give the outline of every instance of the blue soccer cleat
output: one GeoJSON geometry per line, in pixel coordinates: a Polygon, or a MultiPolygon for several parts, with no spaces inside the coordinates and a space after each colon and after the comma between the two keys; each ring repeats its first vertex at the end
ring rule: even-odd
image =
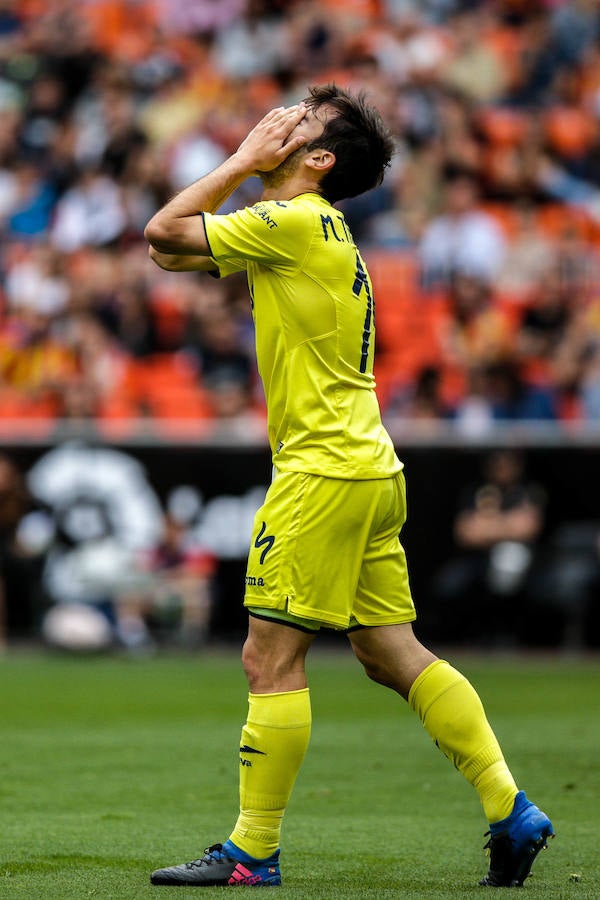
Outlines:
{"type": "Polygon", "coordinates": [[[547,838],[554,836],[553,826],[548,816],[529,800],[521,790],[516,796],[512,813],[506,818],[490,825],[490,839],[484,848],[489,849],[490,863],[488,874],[479,882],[480,885],[496,887],[520,887],[529,874],[537,854],[547,846],[547,838]]]}
{"type": "Polygon", "coordinates": [[[242,851],[228,840],[225,845],[215,844],[206,849],[203,857],[194,861],[156,870],[151,875],[151,883],[155,885],[176,886],[251,886],[255,887],[270,886],[277,886],[281,884],[281,877],[279,865],[279,849],[268,858],[257,860],[242,851]]]}

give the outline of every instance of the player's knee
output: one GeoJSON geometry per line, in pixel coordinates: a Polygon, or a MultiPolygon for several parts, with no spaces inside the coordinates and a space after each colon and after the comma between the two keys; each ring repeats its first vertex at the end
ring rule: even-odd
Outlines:
{"type": "Polygon", "coordinates": [[[242,653],[242,661],[251,693],[271,693],[303,689],[306,685],[306,679],[304,667],[304,652],[288,646],[256,640],[249,636],[244,645],[242,653]]]}
{"type": "Polygon", "coordinates": [[[242,652],[242,662],[249,686],[250,692],[269,692],[277,690],[280,679],[285,672],[285,667],[276,652],[270,652],[250,637],[245,642],[242,652]]]}
{"type": "Polygon", "coordinates": [[[392,688],[394,687],[393,680],[386,668],[381,662],[374,657],[366,654],[355,651],[358,658],[364,669],[365,673],[369,679],[381,685],[392,688]]]}
{"type": "Polygon", "coordinates": [[[249,637],[244,644],[242,652],[242,663],[248,682],[251,692],[262,677],[264,670],[264,659],[258,651],[254,641],[249,637]]]}

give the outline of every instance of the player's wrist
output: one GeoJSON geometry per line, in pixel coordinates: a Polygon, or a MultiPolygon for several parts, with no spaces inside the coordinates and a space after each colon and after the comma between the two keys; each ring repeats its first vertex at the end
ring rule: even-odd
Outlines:
{"type": "Polygon", "coordinates": [[[232,170],[241,177],[250,177],[256,174],[259,168],[257,160],[251,155],[237,149],[228,160],[232,170]]]}

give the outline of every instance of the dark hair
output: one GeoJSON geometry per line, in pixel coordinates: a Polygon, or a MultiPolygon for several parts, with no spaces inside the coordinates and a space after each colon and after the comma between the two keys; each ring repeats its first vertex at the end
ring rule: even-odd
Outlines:
{"type": "Polygon", "coordinates": [[[380,184],[394,152],[394,142],[390,131],[384,124],[378,111],[366,102],[365,92],[354,95],[335,85],[335,84],[311,87],[305,102],[314,113],[325,105],[335,112],[327,120],[322,135],[303,148],[304,152],[320,148],[331,151],[337,157],[334,166],[323,177],[320,183],[321,194],[331,202],[356,196],[380,184]]]}

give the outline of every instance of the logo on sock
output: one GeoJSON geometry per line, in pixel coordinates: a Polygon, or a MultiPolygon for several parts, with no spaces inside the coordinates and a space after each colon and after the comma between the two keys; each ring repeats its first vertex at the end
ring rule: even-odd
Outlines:
{"type": "MultiPolygon", "coordinates": [[[[243,745],[240,749],[240,753],[253,754],[264,755],[268,755],[264,752],[259,750],[249,746],[250,745],[243,745]]],[[[245,767],[252,767],[252,762],[247,759],[243,759],[240,755],[240,764],[245,767]]]]}

